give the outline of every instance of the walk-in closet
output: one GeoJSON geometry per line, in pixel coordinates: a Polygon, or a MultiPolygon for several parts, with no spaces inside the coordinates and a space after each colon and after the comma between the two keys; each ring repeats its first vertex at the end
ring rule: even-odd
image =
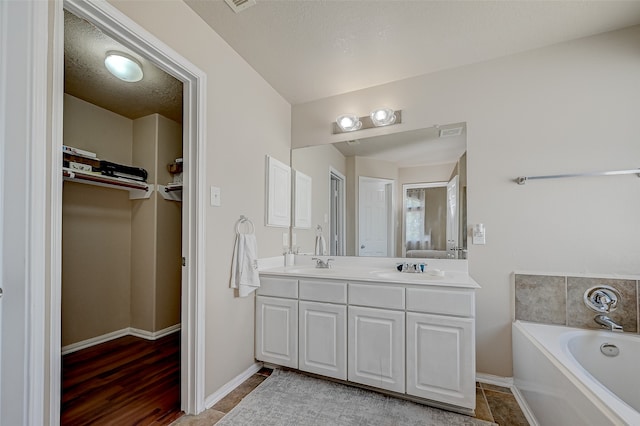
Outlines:
{"type": "Polygon", "coordinates": [[[61,424],[136,424],[140,422],[169,425],[180,413],[180,341],[182,261],[182,84],[109,37],[87,21],[65,11],[65,86],[63,124],[62,290],[62,383],[61,424]],[[145,75],[139,82],[121,81],[106,70],[103,59],[114,51],[121,51],[140,66],[145,75]]]}

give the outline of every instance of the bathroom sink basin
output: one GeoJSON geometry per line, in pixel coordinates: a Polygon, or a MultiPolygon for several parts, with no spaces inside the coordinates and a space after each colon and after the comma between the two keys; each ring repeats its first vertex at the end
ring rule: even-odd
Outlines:
{"type": "Polygon", "coordinates": [[[423,273],[409,273],[396,271],[380,270],[374,271],[370,273],[382,279],[419,282],[423,281],[432,280],[443,279],[445,276],[444,271],[426,271],[423,273]]]}
{"type": "Polygon", "coordinates": [[[331,274],[335,273],[335,270],[331,268],[318,268],[311,266],[307,267],[295,267],[286,269],[287,272],[293,274],[304,274],[302,275],[309,274],[331,274]]]}

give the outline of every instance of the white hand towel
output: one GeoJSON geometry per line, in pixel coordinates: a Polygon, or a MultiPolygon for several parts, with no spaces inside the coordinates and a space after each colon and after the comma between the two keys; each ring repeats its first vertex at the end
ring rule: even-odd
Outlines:
{"type": "Polygon", "coordinates": [[[322,256],[327,254],[326,242],[322,234],[318,234],[316,238],[316,241],[314,253],[316,255],[322,256]]]}
{"type": "Polygon", "coordinates": [[[237,234],[234,249],[231,274],[230,287],[238,289],[238,296],[243,297],[248,296],[251,292],[257,289],[260,285],[257,262],[257,241],[254,234],[237,234]]]}

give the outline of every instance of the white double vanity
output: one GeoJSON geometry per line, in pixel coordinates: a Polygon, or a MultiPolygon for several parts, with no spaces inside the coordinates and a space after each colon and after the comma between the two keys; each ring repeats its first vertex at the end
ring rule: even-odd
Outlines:
{"type": "Polygon", "coordinates": [[[396,262],[408,261],[404,259],[339,258],[330,269],[316,268],[311,259],[300,256],[295,266],[267,269],[260,272],[261,285],[256,296],[256,359],[268,363],[291,368],[383,391],[398,396],[472,415],[475,407],[475,290],[480,286],[468,275],[466,260],[428,260],[424,273],[398,272],[396,262]]]}

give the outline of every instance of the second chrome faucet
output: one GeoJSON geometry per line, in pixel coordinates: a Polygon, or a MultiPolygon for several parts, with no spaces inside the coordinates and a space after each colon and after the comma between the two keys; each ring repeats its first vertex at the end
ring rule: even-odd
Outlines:
{"type": "Polygon", "coordinates": [[[335,259],[328,258],[330,259],[322,260],[324,259],[314,257],[314,258],[311,259],[316,261],[316,268],[319,268],[326,269],[331,267],[330,262],[334,260],[335,259]]]}

